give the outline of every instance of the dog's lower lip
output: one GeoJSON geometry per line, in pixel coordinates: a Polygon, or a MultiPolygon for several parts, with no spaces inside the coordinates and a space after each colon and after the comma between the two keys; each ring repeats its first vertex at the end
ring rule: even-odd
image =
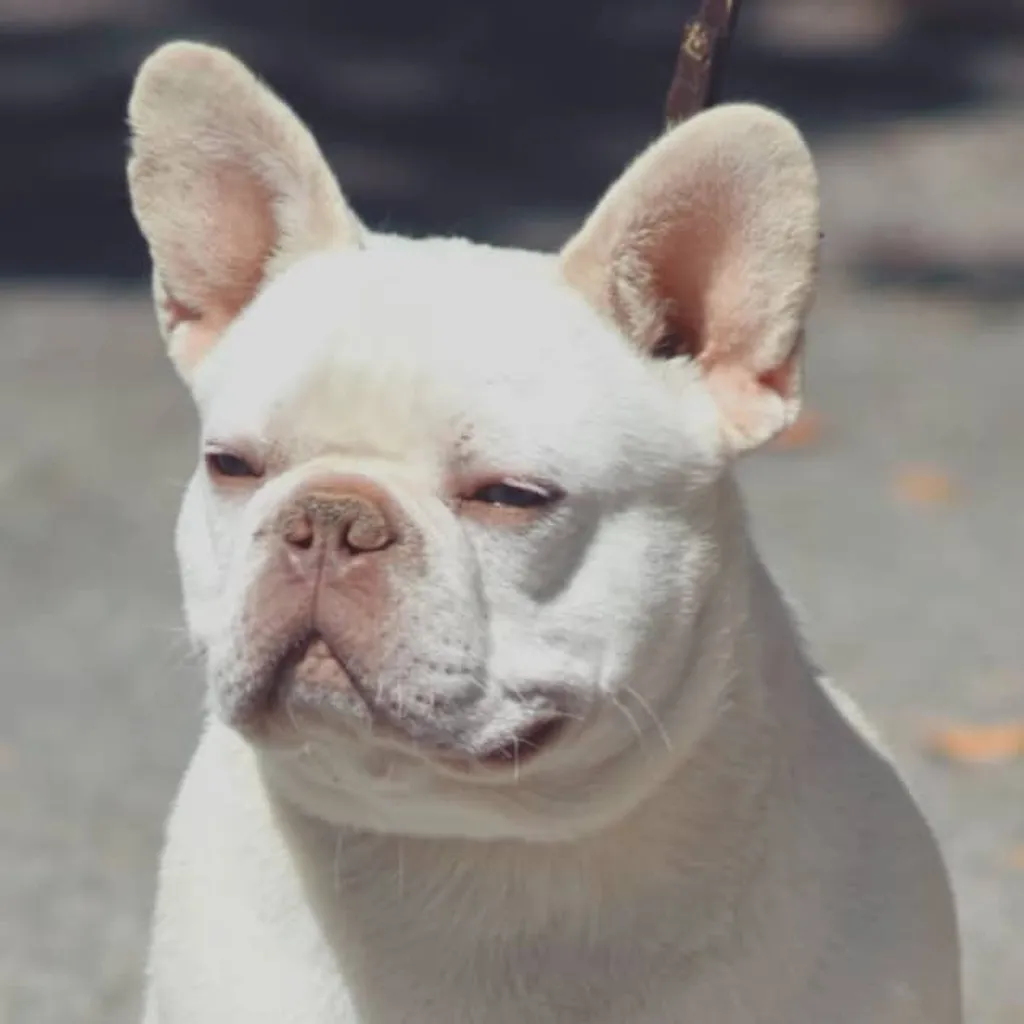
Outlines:
{"type": "Polygon", "coordinates": [[[562,733],[567,721],[562,715],[541,720],[507,742],[487,752],[478,759],[484,764],[497,767],[519,766],[530,760],[555,741],[562,733]]]}

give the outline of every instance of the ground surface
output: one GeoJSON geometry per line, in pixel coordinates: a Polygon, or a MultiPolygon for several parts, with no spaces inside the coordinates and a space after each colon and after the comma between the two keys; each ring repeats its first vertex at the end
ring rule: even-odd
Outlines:
{"type": "MultiPolygon", "coordinates": [[[[807,632],[824,665],[858,697],[884,732],[942,839],[960,899],[972,1023],[1024,1023],[1024,760],[980,769],[947,764],[926,755],[923,738],[935,722],[1024,719],[1024,288],[1024,209],[1018,189],[1024,150],[1019,51],[997,45],[974,71],[988,91],[968,104],[851,119],[832,129],[821,113],[831,97],[790,104],[810,132],[823,172],[828,256],[810,347],[808,403],[820,419],[804,447],[758,454],[743,469],[762,548],[804,612],[807,632]]],[[[0,290],[0,665],[0,1024],[126,1024],[133,1020],[162,818],[197,731],[198,687],[179,628],[171,536],[178,491],[189,470],[194,436],[188,401],[161,355],[146,299],[138,288],[37,278],[0,290]]],[[[337,144],[330,153],[359,178],[354,192],[393,188],[435,230],[449,227],[446,203],[461,189],[478,232],[500,239],[554,246],[598,187],[588,177],[571,202],[554,183],[549,204],[522,188],[513,203],[488,203],[485,170],[462,162],[463,178],[445,187],[438,172],[439,213],[408,184],[423,179],[423,167],[337,144]]],[[[620,112],[621,129],[611,140],[590,132],[591,157],[606,178],[645,132],[620,112]]],[[[16,265],[17,246],[8,233],[0,256],[16,265]]],[[[90,241],[102,261],[103,236],[90,241]]]]}

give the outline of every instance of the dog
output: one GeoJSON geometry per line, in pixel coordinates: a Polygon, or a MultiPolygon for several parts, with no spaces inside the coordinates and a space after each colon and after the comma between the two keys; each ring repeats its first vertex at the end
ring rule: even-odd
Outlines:
{"type": "Polygon", "coordinates": [[[175,41],[143,62],[130,99],[132,209],[151,252],[157,318],[172,362],[198,408],[202,447],[181,508],[177,536],[187,628],[208,675],[206,726],[169,818],[148,968],[145,1024],[955,1024],[962,1019],[955,905],[936,841],[896,771],[819,676],[787,605],[752,544],[732,467],[790,423],[799,408],[804,324],[813,295],[820,241],[817,176],[805,141],[785,117],[753,104],[721,105],[667,131],[630,165],[558,255],[493,248],[455,238],[413,240],[370,232],[350,208],[308,129],[242,62],[216,47],[175,41]]]}

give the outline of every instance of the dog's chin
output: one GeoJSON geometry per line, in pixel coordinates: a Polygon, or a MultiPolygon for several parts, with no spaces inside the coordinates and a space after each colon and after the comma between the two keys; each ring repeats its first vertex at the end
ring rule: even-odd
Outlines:
{"type": "Polygon", "coordinates": [[[246,684],[234,686],[235,700],[221,702],[222,718],[255,747],[271,750],[290,750],[311,746],[344,748],[376,776],[392,770],[393,764],[411,765],[454,778],[492,783],[516,780],[568,740],[578,717],[552,708],[537,709],[512,732],[499,731],[467,743],[429,734],[394,713],[394,704],[381,701],[373,686],[358,679],[321,636],[312,633],[300,643],[290,645],[247,677],[246,684]]]}
{"type": "Polygon", "coordinates": [[[546,844],[577,841],[610,827],[641,802],[649,787],[632,772],[621,750],[597,761],[596,774],[592,769],[594,752],[587,737],[583,743],[564,742],[519,768],[505,764],[497,767],[454,761],[408,744],[395,744],[358,735],[344,736],[321,721],[304,730],[302,740],[274,745],[260,744],[256,754],[266,780],[276,794],[310,818],[337,827],[406,837],[484,841],[515,841],[546,844]]]}
{"type": "Polygon", "coordinates": [[[598,707],[588,716],[540,714],[513,737],[497,737],[490,745],[471,751],[420,741],[378,714],[326,645],[316,641],[282,656],[260,690],[244,704],[244,713],[220,714],[222,720],[249,743],[277,792],[310,816],[334,825],[407,836],[548,842],[575,840],[609,825],[642,797],[649,765],[655,749],[644,744],[612,714],[604,715],[598,707]]]}

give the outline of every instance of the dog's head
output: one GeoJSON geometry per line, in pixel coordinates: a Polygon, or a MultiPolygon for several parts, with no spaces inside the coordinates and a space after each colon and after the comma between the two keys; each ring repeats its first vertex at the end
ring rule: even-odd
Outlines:
{"type": "Polygon", "coordinates": [[[398,832],[546,838],[595,827],[642,798],[686,729],[699,729],[715,700],[685,669],[701,630],[701,610],[741,532],[724,522],[730,461],[787,425],[798,405],[801,330],[811,294],[818,243],[816,179],[807,149],[789,122],[760,108],[737,105],[702,114],[656,141],[625,173],[558,257],[494,249],[455,240],[414,241],[371,233],[350,210],[314,140],[290,110],[230,55],[201,45],[171,44],[150,57],[138,77],[129,109],[134,143],[128,174],[135,213],[151,249],[159,321],[174,364],[193,394],[201,418],[202,456],[183,503],[178,541],[189,629],[207,661],[212,708],[260,751],[263,763],[308,809],[330,819],[398,832]]]}

